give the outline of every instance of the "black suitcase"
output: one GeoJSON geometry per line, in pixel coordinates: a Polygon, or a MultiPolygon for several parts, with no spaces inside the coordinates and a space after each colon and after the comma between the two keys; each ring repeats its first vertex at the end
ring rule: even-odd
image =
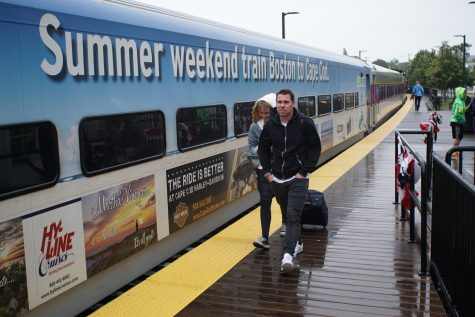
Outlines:
{"type": "Polygon", "coordinates": [[[323,193],[315,190],[309,189],[302,214],[301,221],[301,225],[317,225],[321,226],[326,227],[328,223],[328,210],[323,193]]]}

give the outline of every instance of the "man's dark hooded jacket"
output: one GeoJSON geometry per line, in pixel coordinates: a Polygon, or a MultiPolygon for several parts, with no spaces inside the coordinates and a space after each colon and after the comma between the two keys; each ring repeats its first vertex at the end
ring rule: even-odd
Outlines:
{"type": "Polygon", "coordinates": [[[315,170],[321,153],[321,142],[313,120],[301,114],[298,109],[294,108],[292,118],[288,121],[287,126],[282,125],[278,113],[273,107],[270,119],[266,123],[261,134],[259,142],[258,152],[261,164],[263,168],[263,173],[271,172],[276,177],[280,179],[288,179],[299,173],[304,177],[315,170]]]}

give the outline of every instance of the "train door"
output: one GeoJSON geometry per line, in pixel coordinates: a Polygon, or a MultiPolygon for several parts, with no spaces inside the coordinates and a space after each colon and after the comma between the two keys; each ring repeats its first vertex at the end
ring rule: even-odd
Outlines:
{"type": "Polygon", "coordinates": [[[366,74],[366,86],[367,106],[367,115],[366,117],[368,130],[371,131],[372,127],[372,121],[373,123],[372,116],[372,107],[373,101],[372,103],[373,97],[373,90],[371,85],[370,76],[369,74],[366,74]]]}

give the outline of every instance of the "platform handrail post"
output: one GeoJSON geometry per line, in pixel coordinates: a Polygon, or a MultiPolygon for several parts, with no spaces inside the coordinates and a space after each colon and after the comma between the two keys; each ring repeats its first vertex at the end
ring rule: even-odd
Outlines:
{"type": "MultiPolygon", "coordinates": [[[[399,204],[398,176],[399,156],[398,154],[399,146],[398,132],[396,130],[395,135],[395,174],[394,181],[395,195],[394,204],[399,204]]],[[[402,218],[402,213],[401,216],[402,218]]]]}
{"type": "Polygon", "coordinates": [[[427,276],[430,274],[429,269],[429,257],[428,234],[428,225],[427,221],[428,207],[428,199],[430,188],[431,181],[432,177],[432,167],[433,145],[433,137],[432,128],[431,126],[426,137],[427,142],[426,151],[426,161],[422,170],[422,165],[421,167],[421,173],[423,173],[424,177],[422,177],[421,190],[422,191],[421,198],[421,269],[419,275],[423,276],[427,276]]]}
{"type": "MultiPolygon", "coordinates": [[[[433,129],[432,126],[430,126],[427,137],[426,156],[426,163],[425,161],[427,174],[427,180],[429,181],[427,184],[427,193],[426,193],[428,196],[431,189],[432,174],[433,158],[433,147],[434,141],[433,132],[432,134],[433,129]]],[[[428,198],[429,196],[425,197],[428,198]]]]}
{"type": "MultiPolygon", "coordinates": [[[[475,173],[475,146],[454,146],[447,151],[445,157],[445,161],[449,166],[453,165],[451,163],[451,157],[454,152],[459,152],[458,173],[462,175],[463,173],[463,152],[465,151],[469,151],[474,152],[474,175],[475,173]]],[[[473,179],[474,185],[475,183],[475,175],[473,179]]]]}

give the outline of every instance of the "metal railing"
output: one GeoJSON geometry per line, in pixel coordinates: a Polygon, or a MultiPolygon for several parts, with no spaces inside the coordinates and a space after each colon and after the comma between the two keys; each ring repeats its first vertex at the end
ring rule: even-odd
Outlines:
{"type": "MultiPolygon", "coordinates": [[[[410,237],[409,242],[415,242],[415,206],[420,211],[421,219],[421,268],[418,275],[429,276],[429,256],[428,231],[427,220],[429,191],[432,174],[433,136],[431,126],[428,131],[414,130],[397,130],[395,133],[395,204],[399,204],[399,184],[398,180],[399,160],[399,147],[403,148],[411,154],[420,166],[421,170],[421,194],[420,201],[415,190],[414,172],[410,170],[409,179],[410,184],[409,188],[410,198],[410,207],[409,211],[410,219],[410,237]],[[426,157],[425,159],[404,139],[403,134],[422,134],[426,135],[426,157]]],[[[401,205],[401,220],[407,220],[407,213],[405,208],[401,205]]]]}
{"type": "MultiPolygon", "coordinates": [[[[409,170],[410,218],[410,235],[409,242],[416,242],[415,233],[415,207],[419,210],[421,218],[421,264],[420,275],[427,275],[431,274],[442,294],[452,316],[475,316],[475,186],[462,174],[463,166],[463,153],[469,151],[475,152],[475,146],[459,146],[451,148],[445,155],[445,162],[440,158],[433,155],[433,146],[432,131],[406,130],[398,130],[395,134],[395,203],[399,203],[398,177],[400,147],[411,154],[421,167],[421,194],[419,199],[415,190],[414,171],[409,170]],[[404,139],[403,134],[427,134],[426,160],[404,139]],[[451,165],[451,157],[454,152],[459,152],[458,165],[458,173],[451,165]],[[429,201],[432,197],[431,218],[431,224],[429,229],[428,223],[429,201]],[[432,181],[432,195],[430,195],[431,183],[432,181]]],[[[401,205],[401,220],[407,220],[407,210],[401,205]]]]}
{"type": "MultiPolygon", "coordinates": [[[[431,248],[431,267],[434,279],[451,311],[451,316],[475,316],[475,186],[468,181],[461,173],[462,162],[459,162],[460,173],[450,166],[451,154],[457,151],[475,151],[475,147],[454,147],[447,152],[445,162],[440,158],[434,155],[433,162],[432,215],[431,248]]],[[[462,161],[462,153],[459,160],[462,161]]]]}
{"type": "Polygon", "coordinates": [[[450,167],[451,163],[451,158],[453,153],[457,152],[459,153],[458,162],[458,170],[459,174],[463,174],[463,153],[469,151],[474,152],[474,174],[473,181],[475,185],[475,146],[455,146],[448,150],[445,156],[445,161],[450,167]]]}

